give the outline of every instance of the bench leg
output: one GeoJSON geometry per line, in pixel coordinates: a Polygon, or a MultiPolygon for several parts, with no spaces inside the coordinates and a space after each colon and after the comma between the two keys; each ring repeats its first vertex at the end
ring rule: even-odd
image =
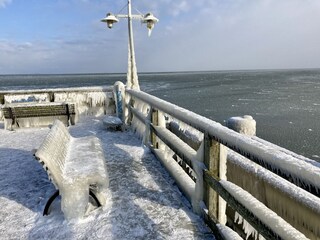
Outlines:
{"type": "Polygon", "coordinates": [[[99,182],[97,182],[93,185],[90,185],[90,190],[95,196],[97,200],[96,199],[96,203],[98,201],[101,205],[101,206],[105,205],[108,197],[107,194],[107,190],[109,185],[108,178],[108,176],[106,181],[106,178],[100,178],[103,179],[99,182]]]}
{"type": "Polygon", "coordinates": [[[101,207],[102,206],[95,194],[90,190],[89,189],[89,193],[91,197],[95,200],[97,207],[101,207]]]}
{"type": "Polygon", "coordinates": [[[89,201],[89,189],[81,186],[74,186],[70,185],[72,186],[65,186],[65,188],[64,189],[60,189],[61,193],[61,209],[64,214],[66,219],[70,219],[79,218],[83,217],[86,211],[87,206],[89,201]]]}
{"type": "Polygon", "coordinates": [[[102,206],[101,205],[100,201],[98,199],[94,193],[95,192],[90,191],[88,187],[85,188],[72,186],[67,186],[64,190],[64,192],[61,192],[61,210],[62,210],[64,214],[66,219],[79,218],[83,217],[86,212],[89,201],[89,194],[96,202],[98,207],[102,206]]]}
{"type": "MultiPolygon", "coordinates": [[[[48,200],[46,204],[43,212],[43,216],[49,215],[49,209],[54,200],[59,196],[59,190],[57,190],[48,200]]],[[[93,192],[94,191],[89,190],[89,195],[93,198],[96,203],[97,208],[98,207],[101,207],[101,204],[96,196],[93,192]]]]}
{"type": "Polygon", "coordinates": [[[50,207],[52,203],[59,195],[59,190],[57,190],[49,199],[46,204],[43,212],[43,216],[48,215],[48,212],[50,207]]]}

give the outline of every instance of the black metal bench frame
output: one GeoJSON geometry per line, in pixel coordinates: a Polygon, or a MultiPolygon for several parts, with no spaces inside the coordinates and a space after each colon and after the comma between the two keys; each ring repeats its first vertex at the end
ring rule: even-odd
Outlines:
{"type": "MultiPolygon", "coordinates": [[[[49,211],[50,207],[54,200],[58,197],[60,193],[59,194],[59,190],[56,190],[56,191],[48,200],[43,211],[43,216],[49,215],[49,211]]],[[[99,207],[101,206],[101,204],[95,195],[90,189],[89,191],[89,195],[93,198],[96,203],[96,206],[99,207]]]]}

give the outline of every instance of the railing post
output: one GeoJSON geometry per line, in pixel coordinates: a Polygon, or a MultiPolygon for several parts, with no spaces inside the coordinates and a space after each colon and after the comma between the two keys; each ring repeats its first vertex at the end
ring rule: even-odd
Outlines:
{"type": "MultiPolygon", "coordinates": [[[[153,108],[150,109],[151,113],[151,122],[153,126],[158,126],[158,110],[157,110],[153,108]]],[[[150,136],[151,134],[150,138],[153,148],[156,149],[158,148],[158,143],[156,138],[156,134],[152,131],[150,131],[150,136]]]]}
{"type": "MultiPolygon", "coordinates": [[[[222,145],[218,142],[210,138],[210,137],[206,132],[204,135],[204,163],[209,172],[217,179],[226,179],[226,147],[222,145]]],[[[226,203],[206,182],[204,185],[204,201],[208,209],[208,213],[211,218],[217,223],[226,224],[226,214],[225,216],[226,203]]]]}
{"type": "Polygon", "coordinates": [[[4,94],[0,93],[0,105],[3,105],[5,103],[4,98],[4,94]]]}
{"type": "MultiPolygon", "coordinates": [[[[255,136],[256,134],[256,121],[251,117],[253,116],[246,115],[242,117],[232,117],[228,119],[226,124],[228,128],[229,128],[241,134],[249,136],[255,136]]],[[[229,169],[228,174],[228,181],[229,181],[241,187],[243,187],[242,180],[240,180],[239,176],[242,172],[242,176],[244,170],[240,168],[229,160],[227,164],[229,169]]],[[[259,191],[265,192],[264,185],[258,184],[258,182],[252,183],[252,184],[256,186],[259,188],[259,191]]],[[[231,218],[234,216],[228,216],[231,218]]],[[[232,213],[230,211],[229,215],[232,213]]]]}
{"type": "Polygon", "coordinates": [[[125,86],[122,82],[118,81],[114,84],[113,90],[114,100],[115,100],[116,112],[117,117],[121,119],[123,121],[125,121],[124,116],[124,111],[125,105],[124,107],[125,93],[125,86]]]}
{"type": "MultiPolygon", "coordinates": [[[[132,121],[133,115],[130,110],[130,107],[134,107],[134,101],[132,96],[125,91],[124,102],[124,111],[123,118],[124,122],[126,125],[130,125],[132,121]]],[[[126,87],[125,89],[127,89],[126,87]]]]}
{"type": "Polygon", "coordinates": [[[227,127],[235,131],[245,135],[251,136],[255,136],[256,134],[256,121],[251,117],[253,116],[246,115],[242,117],[232,117],[227,120],[227,127]]]}
{"type": "MultiPolygon", "coordinates": [[[[165,127],[166,126],[164,114],[160,111],[156,109],[152,108],[149,110],[152,111],[151,114],[151,123],[155,126],[165,127]]],[[[164,150],[164,144],[159,143],[158,139],[157,141],[156,133],[155,135],[152,131],[150,132],[151,136],[150,135],[151,142],[152,144],[155,149],[160,149],[164,150]]]]}

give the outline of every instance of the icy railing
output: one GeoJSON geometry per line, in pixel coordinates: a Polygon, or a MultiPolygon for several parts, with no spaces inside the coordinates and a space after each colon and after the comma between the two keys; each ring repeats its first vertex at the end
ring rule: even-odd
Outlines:
{"type": "Polygon", "coordinates": [[[304,239],[306,235],[310,239],[320,238],[320,201],[319,197],[320,183],[320,168],[318,163],[300,156],[256,137],[243,135],[225,127],[218,123],[160,99],[140,91],[127,89],[125,99],[125,106],[123,120],[130,124],[139,134],[143,138],[144,144],[148,146],[176,180],[177,184],[191,203],[194,210],[205,218],[214,231],[221,233],[221,225],[226,224],[226,202],[236,213],[237,220],[242,223],[246,234],[261,239],[288,239],[304,239]],[[235,181],[239,185],[234,188],[230,181],[229,176],[235,181]],[[258,213],[255,206],[258,202],[262,204],[258,213]],[[251,199],[249,204],[244,204],[246,199],[251,199]]]}
{"type": "Polygon", "coordinates": [[[8,103],[31,102],[70,102],[75,103],[76,107],[76,111],[79,116],[84,115],[93,115],[97,116],[109,113],[114,113],[115,111],[114,99],[112,91],[112,87],[80,87],[76,88],[67,88],[45,89],[22,90],[6,91],[0,91],[0,120],[2,120],[3,116],[1,112],[1,105],[8,103]]]}

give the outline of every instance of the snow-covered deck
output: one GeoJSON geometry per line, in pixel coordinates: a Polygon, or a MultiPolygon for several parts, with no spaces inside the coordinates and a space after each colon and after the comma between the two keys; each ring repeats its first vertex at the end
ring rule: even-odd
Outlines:
{"type": "Polygon", "coordinates": [[[70,133],[75,137],[81,137],[95,134],[103,143],[110,182],[109,193],[109,199],[104,207],[93,211],[83,220],[71,222],[65,221],[58,200],[53,204],[51,214],[43,218],[42,214],[43,208],[47,200],[55,191],[53,185],[48,179],[46,173],[32,155],[32,150],[39,147],[49,129],[45,128],[39,129],[23,129],[15,131],[9,131],[2,129],[4,124],[0,123],[0,236],[4,239],[214,239],[214,237],[201,218],[194,214],[190,208],[189,204],[179,191],[170,176],[152,154],[146,149],[142,147],[141,141],[131,131],[119,132],[108,131],[104,128],[101,118],[87,118],[76,125],[69,128],[70,133]]]}

